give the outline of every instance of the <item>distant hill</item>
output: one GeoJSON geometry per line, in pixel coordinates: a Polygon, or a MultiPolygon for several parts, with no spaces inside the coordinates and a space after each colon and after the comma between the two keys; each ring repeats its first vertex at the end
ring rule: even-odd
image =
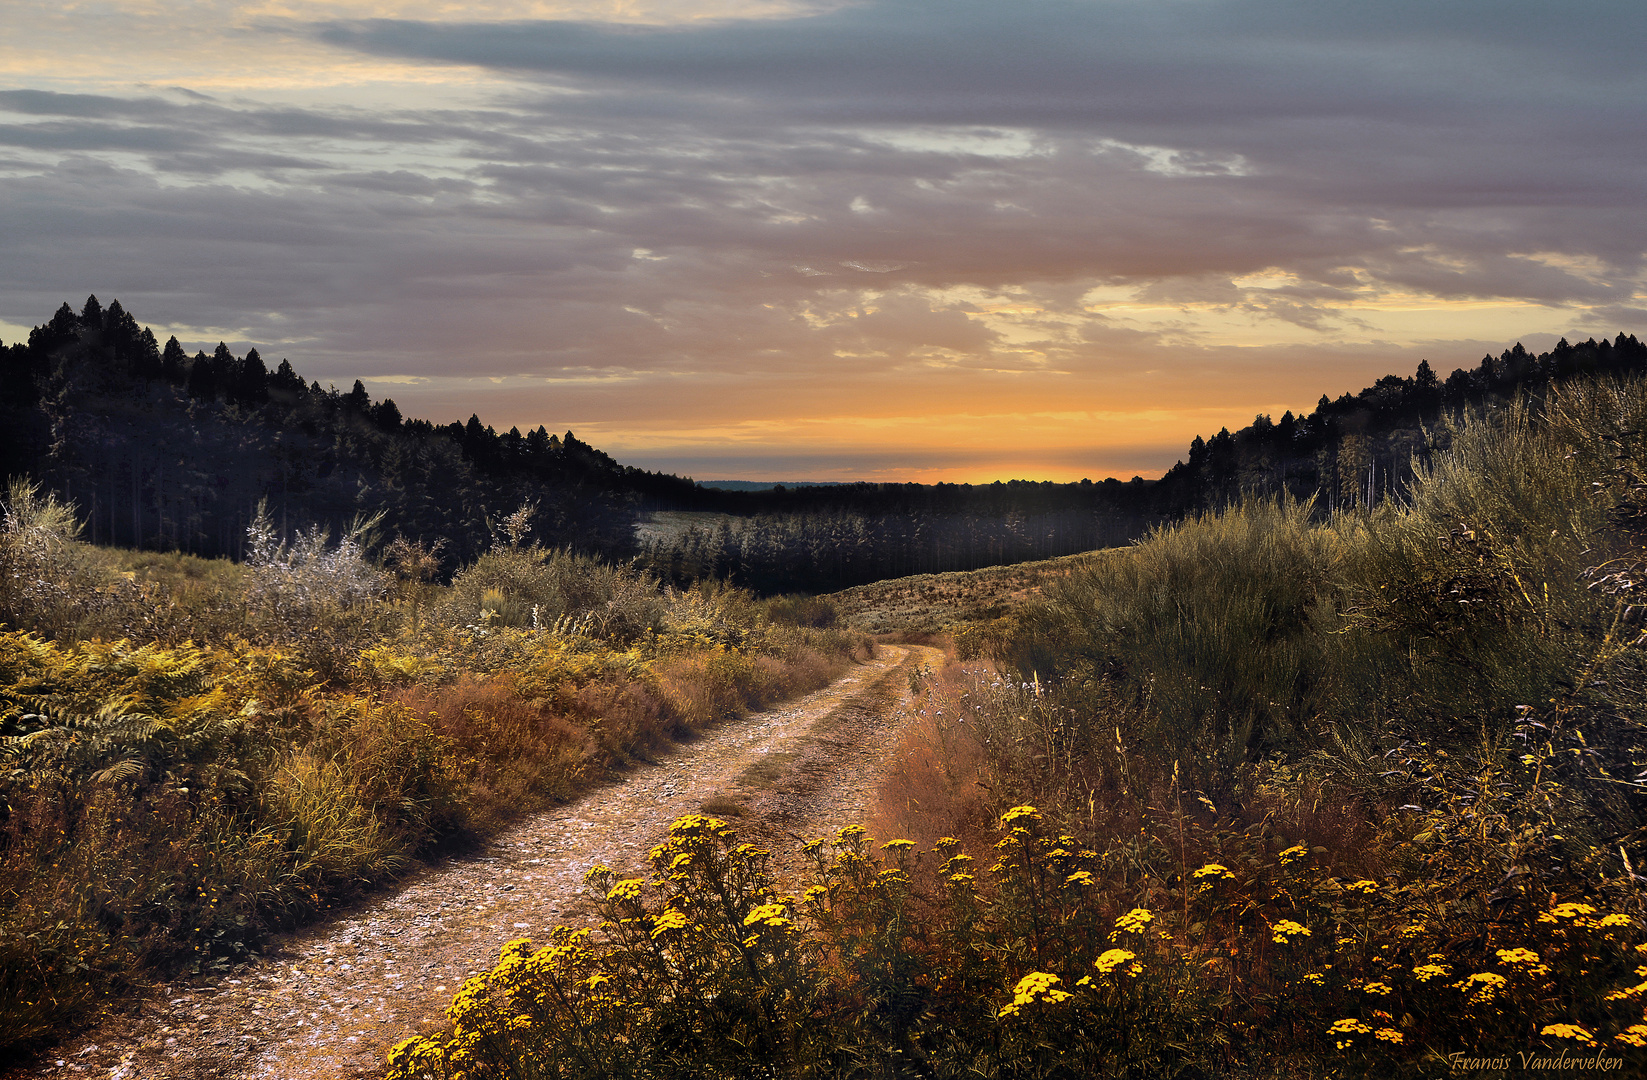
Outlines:
{"type": "Polygon", "coordinates": [[[768,491],[780,488],[790,489],[799,488],[840,486],[844,481],[757,481],[735,480],[717,480],[715,481],[700,481],[700,486],[715,490],[754,492],[768,491]]]}
{"type": "Polygon", "coordinates": [[[174,337],[163,346],[115,301],[104,309],[94,295],[78,314],[65,303],[48,323],[34,328],[27,343],[0,347],[0,473],[36,478],[77,503],[93,542],[145,548],[178,549],[206,556],[239,555],[248,521],[261,501],[286,532],[318,525],[337,531],[358,515],[382,512],[384,535],[444,542],[449,567],[470,560],[490,542],[490,523],[524,503],[537,504],[532,540],[619,556],[632,550],[637,508],[643,501],[691,493],[691,481],[625,467],[570,433],[495,431],[477,419],[443,425],[403,417],[392,399],[373,401],[359,380],[347,394],[303,380],[284,359],[271,371],[255,349],[237,357],[224,345],[188,357],[174,337]]]}

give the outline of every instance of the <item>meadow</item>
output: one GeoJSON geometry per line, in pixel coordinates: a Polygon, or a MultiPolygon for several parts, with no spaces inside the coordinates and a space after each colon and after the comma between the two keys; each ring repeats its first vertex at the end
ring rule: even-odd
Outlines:
{"type": "Polygon", "coordinates": [[[505,944],[497,967],[470,980],[451,1002],[444,1032],[406,1040],[391,1053],[388,1077],[737,1076],[1173,1077],[1436,1076],[1487,1070],[1639,1072],[1647,1063],[1646,744],[1641,658],[1647,534],[1647,383],[1572,383],[1538,404],[1517,402],[1454,425],[1448,451],[1419,466],[1404,497],[1332,515],[1309,503],[1258,499],[1158,528],[1129,550],[1086,561],[1007,614],[947,626],[964,658],[920,675],[917,714],[867,825],[811,841],[813,880],[786,894],[729,823],[699,814],[678,820],[642,879],[593,868],[587,882],[604,915],[599,925],[505,944]]]}

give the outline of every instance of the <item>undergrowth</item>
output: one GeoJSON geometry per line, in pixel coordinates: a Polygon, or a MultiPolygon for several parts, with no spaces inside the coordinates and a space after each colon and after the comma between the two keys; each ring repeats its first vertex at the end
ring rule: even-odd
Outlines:
{"type": "Polygon", "coordinates": [[[27,485],[13,485],[0,555],[0,745],[0,1051],[59,1035],[133,987],[177,972],[218,973],[256,954],[272,929],[294,925],[402,872],[416,859],[489,835],[520,814],[564,799],[628,763],[663,751],[669,740],[825,683],[868,647],[844,632],[801,625],[735,589],[666,590],[634,571],[505,542],[445,588],[415,569],[429,549],[403,542],[385,568],[366,557],[367,523],[332,542],[319,533],[281,544],[262,516],[253,525],[245,565],[105,551],[78,542],[72,511],[27,485]]]}

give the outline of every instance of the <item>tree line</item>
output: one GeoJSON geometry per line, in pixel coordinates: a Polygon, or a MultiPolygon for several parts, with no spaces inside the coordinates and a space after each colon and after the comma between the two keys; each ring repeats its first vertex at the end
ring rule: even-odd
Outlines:
{"type": "Polygon", "coordinates": [[[1406,489],[1414,466],[1447,443],[1443,417],[1546,391],[1570,377],[1647,370],[1647,347],[1627,334],[1531,354],[1521,344],[1441,380],[1426,360],[1412,376],[1387,375],[1359,393],[1321,399],[1309,415],[1259,416],[1244,429],[1197,438],[1161,479],[925,485],[865,483],[734,491],[706,488],[686,478],[624,466],[570,433],[496,431],[475,417],[443,425],[404,416],[392,399],[374,400],[358,379],[347,393],[303,379],[284,358],[271,370],[255,348],[237,356],[225,345],[189,356],[175,337],[162,344],[115,300],[104,308],[93,295],[77,313],[67,302],[24,342],[0,347],[0,473],[36,478],[79,506],[89,539],[101,543],[239,558],[252,515],[263,504],[284,535],[319,526],[339,532],[358,516],[382,513],[383,535],[444,544],[445,572],[464,566],[488,546],[497,517],[524,505],[535,506],[530,541],[618,559],[636,558],[668,581],[727,579],[763,593],[827,591],[905,574],[962,570],[1062,555],[1130,542],[1155,525],[1259,493],[1316,498],[1321,511],[1368,506],[1406,489]],[[637,540],[639,523],[656,510],[712,511],[724,515],[717,523],[637,540]]]}

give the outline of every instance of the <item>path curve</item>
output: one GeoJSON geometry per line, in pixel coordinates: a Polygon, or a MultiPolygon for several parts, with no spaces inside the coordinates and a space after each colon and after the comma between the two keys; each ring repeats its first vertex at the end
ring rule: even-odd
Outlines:
{"type": "Polygon", "coordinates": [[[465,977],[495,964],[499,947],[509,938],[541,936],[557,924],[584,925],[593,920],[581,876],[595,862],[638,874],[648,851],[663,839],[673,818],[713,805],[743,835],[772,848],[780,875],[795,867],[793,837],[824,835],[863,817],[904,724],[912,666],[934,665],[941,653],[929,647],[880,645],[875,659],[856,667],[826,688],[775,709],[724,724],[560,808],[534,815],[510,828],[475,853],[420,870],[397,889],[284,939],[256,963],[228,977],[172,985],[81,1038],[0,1080],[78,1076],[128,1080],[316,1080],[377,1075],[387,1048],[406,1035],[438,1026],[443,1008],[465,977]]]}

